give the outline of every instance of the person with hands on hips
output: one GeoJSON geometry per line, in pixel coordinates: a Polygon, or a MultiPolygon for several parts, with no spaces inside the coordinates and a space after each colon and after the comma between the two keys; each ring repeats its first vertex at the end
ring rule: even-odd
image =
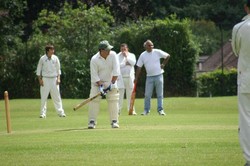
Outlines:
{"type": "MultiPolygon", "coordinates": [[[[99,52],[94,55],[91,59],[90,63],[91,79],[91,83],[90,98],[101,92],[102,96],[106,96],[106,99],[108,103],[108,109],[110,117],[110,123],[112,128],[119,128],[118,113],[119,108],[118,106],[119,98],[119,94],[117,86],[117,79],[120,74],[119,62],[117,57],[116,52],[112,51],[113,46],[110,45],[108,41],[104,40],[99,43],[99,52]]],[[[101,96],[100,96],[90,102],[89,105],[88,128],[93,130],[96,126],[97,122],[97,118],[100,108],[101,96]]]]}
{"type": "MultiPolygon", "coordinates": [[[[133,82],[135,77],[134,74],[135,74],[134,67],[134,66],[136,62],[136,58],[134,54],[130,52],[127,44],[124,43],[120,45],[120,53],[118,53],[118,57],[120,66],[120,69],[121,75],[119,75],[117,82],[119,90],[119,113],[120,115],[123,107],[124,94],[126,91],[127,106],[127,110],[128,112],[130,107],[130,103],[131,95],[133,90],[134,84],[133,82]]],[[[133,115],[136,115],[135,109],[133,106],[133,115]]]]}
{"type": "Polygon", "coordinates": [[[145,91],[144,106],[144,112],[140,114],[143,115],[148,115],[150,112],[151,103],[151,99],[153,92],[153,91],[155,87],[157,98],[157,110],[159,114],[164,116],[165,114],[164,110],[163,109],[163,87],[164,83],[163,76],[164,68],[168,61],[170,57],[171,56],[167,53],[159,49],[154,49],[154,46],[152,41],[151,40],[147,40],[143,45],[145,49],[145,51],[140,55],[136,65],[137,65],[136,75],[135,78],[134,83],[137,83],[137,81],[141,72],[141,69],[144,64],[145,67],[147,76],[146,79],[145,91]],[[162,64],[160,60],[160,59],[164,58],[163,59],[162,64]]]}
{"type": "Polygon", "coordinates": [[[59,88],[61,71],[60,66],[60,62],[58,58],[54,53],[54,46],[52,45],[46,45],[45,50],[46,54],[42,56],[39,60],[37,67],[36,76],[37,74],[40,86],[41,103],[40,114],[40,118],[46,118],[47,108],[47,99],[49,94],[50,94],[54,104],[56,110],[59,117],[66,117],[62,106],[62,102],[60,93],[59,88]]]}

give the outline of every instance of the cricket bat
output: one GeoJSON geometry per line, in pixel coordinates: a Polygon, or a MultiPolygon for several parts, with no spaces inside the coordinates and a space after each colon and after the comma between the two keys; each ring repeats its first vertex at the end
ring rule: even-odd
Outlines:
{"type": "Polygon", "coordinates": [[[88,103],[96,98],[102,94],[100,93],[99,93],[94,96],[87,99],[83,101],[79,104],[74,107],[73,110],[75,111],[84,105],[88,103]]]}
{"type": "Polygon", "coordinates": [[[136,95],[136,84],[135,82],[134,86],[131,96],[130,102],[129,115],[133,115],[133,109],[136,95]]]}

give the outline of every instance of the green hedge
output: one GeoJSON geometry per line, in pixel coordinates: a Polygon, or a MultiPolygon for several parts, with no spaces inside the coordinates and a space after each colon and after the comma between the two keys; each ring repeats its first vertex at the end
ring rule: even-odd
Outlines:
{"type": "Polygon", "coordinates": [[[237,95],[237,70],[235,69],[230,69],[232,70],[227,70],[222,73],[222,71],[221,70],[217,70],[213,72],[207,73],[201,75],[197,78],[198,88],[198,95],[203,97],[212,96],[230,96],[237,95]]]}

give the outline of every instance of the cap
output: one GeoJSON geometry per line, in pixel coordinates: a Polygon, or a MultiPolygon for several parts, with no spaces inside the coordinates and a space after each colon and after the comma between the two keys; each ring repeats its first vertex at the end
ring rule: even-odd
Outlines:
{"type": "Polygon", "coordinates": [[[102,41],[99,43],[99,49],[110,50],[114,47],[113,46],[109,44],[110,43],[106,40],[102,41]]]}

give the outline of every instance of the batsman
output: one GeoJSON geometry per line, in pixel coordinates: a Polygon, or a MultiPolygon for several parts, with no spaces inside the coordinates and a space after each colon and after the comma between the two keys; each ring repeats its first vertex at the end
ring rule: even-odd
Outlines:
{"type": "Polygon", "coordinates": [[[117,57],[116,52],[112,51],[113,46],[110,45],[108,41],[104,40],[99,43],[99,52],[94,55],[91,59],[90,63],[91,79],[91,83],[90,98],[101,92],[101,95],[96,98],[89,103],[88,129],[94,129],[97,123],[97,118],[100,108],[100,104],[101,96],[105,96],[107,100],[108,104],[108,109],[110,117],[110,123],[112,128],[119,128],[118,119],[118,113],[119,109],[118,106],[119,98],[119,94],[117,86],[117,78],[120,73],[119,62],[117,57]]]}

